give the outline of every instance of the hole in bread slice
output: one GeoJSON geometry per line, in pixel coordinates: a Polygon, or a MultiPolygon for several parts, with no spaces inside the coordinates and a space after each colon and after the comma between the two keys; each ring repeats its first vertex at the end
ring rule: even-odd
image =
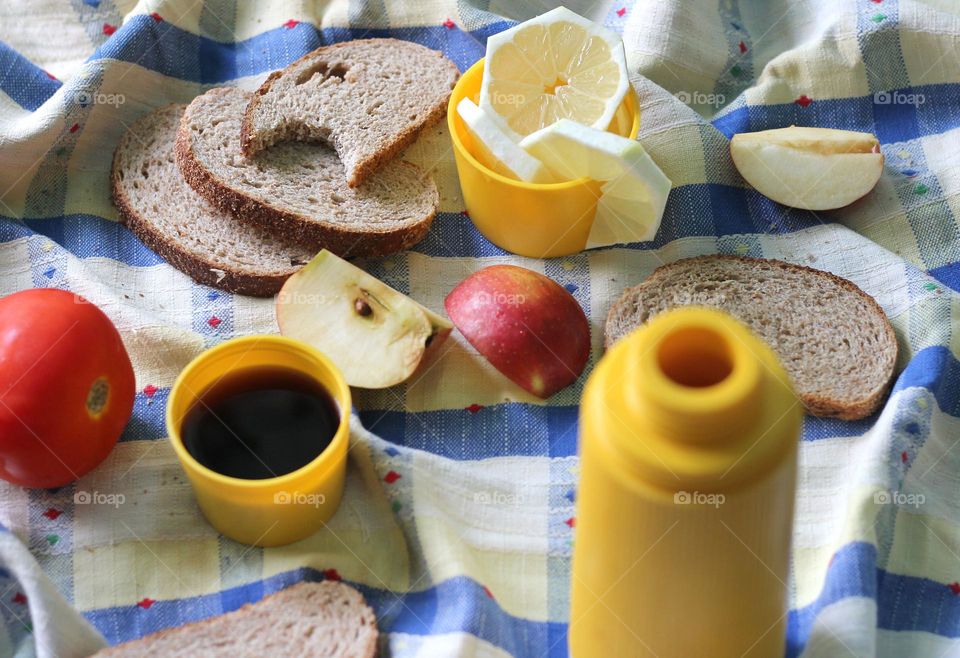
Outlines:
{"type": "Polygon", "coordinates": [[[296,77],[295,84],[298,86],[304,84],[319,75],[321,79],[334,78],[342,81],[349,69],[347,65],[341,62],[337,62],[332,65],[325,60],[320,60],[305,69],[296,77]]]}

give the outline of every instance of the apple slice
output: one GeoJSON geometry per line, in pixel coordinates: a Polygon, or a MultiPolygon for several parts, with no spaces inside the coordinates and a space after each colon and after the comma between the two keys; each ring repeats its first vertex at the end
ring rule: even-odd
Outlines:
{"type": "Polygon", "coordinates": [[[791,126],[786,128],[734,135],[730,147],[732,160],[743,178],[759,192],[778,203],[797,208],[812,210],[829,210],[843,207],[870,193],[882,174],[884,159],[877,139],[873,134],[843,130],[791,126]]]}
{"type": "Polygon", "coordinates": [[[287,280],[276,299],[276,315],[281,334],[304,341],[327,355],[341,371],[349,385],[364,388],[385,388],[403,382],[413,374],[428,352],[436,349],[453,329],[450,322],[355,266],[324,249],[302,269],[287,280]]]}
{"type": "Polygon", "coordinates": [[[585,248],[653,240],[660,226],[672,183],[636,140],[586,126],[567,119],[561,119],[521,140],[520,146],[543,162],[559,176],[568,179],[587,177],[604,183],[585,248]]]}
{"type": "Polygon", "coordinates": [[[545,165],[522,148],[509,137],[489,115],[478,107],[469,98],[463,97],[456,108],[473,141],[471,152],[482,165],[501,175],[526,182],[539,183],[550,183],[558,180],[545,165]]]}
{"type": "Polygon", "coordinates": [[[498,370],[524,389],[541,398],[547,398],[575,381],[583,371],[590,354],[590,334],[589,323],[581,307],[569,292],[548,277],[527,269],[510,265],[498,265],[485,268],[469,276],[450,292],[445,301],[445,307],[450,318],[471,344],[498,370]]]}

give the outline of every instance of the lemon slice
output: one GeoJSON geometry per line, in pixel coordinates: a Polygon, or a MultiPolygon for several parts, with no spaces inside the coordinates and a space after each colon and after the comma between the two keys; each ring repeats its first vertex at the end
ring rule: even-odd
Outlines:
{"type": "Polygon", "coordinates": [[[464,98],[457,104],[457,110],[474,143],[474,148],[470,151],[484,166],[506,177],[533,183],[547,183],[557,181],[550,169],[523,149],[506,134],[489,116],[468,98],[464,98]]]}
{"type": "Polygon", "coordinates": [[[672,183],[648,155],[639,142],[601,130],[584,126],[568,119],[561,120],[530,135],[520,142],[521,147],[548,166],[556,175],[566,178],[588,177],[604,183],[586,248],[606,245],[653,240],[659,227],[672,183]]]}
{"type": "Polygon", "coordinates": [[[484,73],[480,95],[480,108],[489,113],[513,136],[520,139],[565,117],[595,128],[606,129],[629,88],[623,44],[617,35],[563,7],[560,7],[488,38],[484,73]]]}

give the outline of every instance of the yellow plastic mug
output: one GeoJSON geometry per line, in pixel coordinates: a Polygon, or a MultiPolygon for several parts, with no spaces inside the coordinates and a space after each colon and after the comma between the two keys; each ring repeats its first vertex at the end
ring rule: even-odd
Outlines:
{"type": "Polygon", "coordinates": [[[224,535],[241,543],[260,546],[278,546],[300,540],[318,531],[337,509],[343,493],[349,437],[350,390],[339,370],[321,353],[302,342],[281,336],[258,335],[233,339],[203,352],[184,369],[173,386],[167,406],[166,423],[171,442],[192,486],[201,510],[211,525],[224,535]],[[257,480],[240,479],[217,473],[198,462],[188,451],[182,441],[181,430],[184,417],[203,394],[222,378],[236,375],[244,370],[265,366],[292,369],[311,377],[329,392],[339,407],[341,421],[331,442],[314,460],[297,470],[279,477],[257,480]]]}
{"type": "MultiPolygon", "coordinates": [[[[456,109],[462,98],[467,97],[478,103],[484,63],[482,58],[462,75],[452,93],[447,110],[447,122],[454,148],[455,160],[465,204],[471,219],[479,231],[489,240],[503,249],[523,256],[540,258],[564,256],[580,252],[585,248],[596,210],[601,184],[587,178],[548,184],[533,184],[507,178],[485,167],[471,153],[473,142],[456,109]]],[[[612,120],[609,130],[619,135],[637,138],[641,114],[631,88],[612,120]]]]}

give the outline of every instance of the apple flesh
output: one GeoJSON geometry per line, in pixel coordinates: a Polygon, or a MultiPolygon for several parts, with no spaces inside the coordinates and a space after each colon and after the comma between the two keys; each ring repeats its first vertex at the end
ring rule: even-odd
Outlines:
{"type": "Polygon", "coordinates": [[[579,304],[568,291],[547,277],[527,269],[510,265],[498,265],[485,268],[469,276],[450,292],[445,301],[445,308],[454,324],[474,347],[499,371],[524,389],[541,398],[547,398],[574,382],[583,371],[590,354],[590,325],[579,304]]]}
{"type": "Polygon", "coordinates": [[[364,388],[384,388],[398,384],[410,377],[430,352],[435,351],[452,330],[450,322],[355,266],[324,249],[306,266],[287,280],[276,299],[276,315],[281,334],[306,342],[325,354],[340,369],[349,385],[364,388]]]}
{"type": "Polygon", "coordinates": [[[870,193],[882,174],[884,161],[876,136],[867,133],[831,129],[790,126],[786,128],[734,135],[730,147],[733,162],[744,179],[763,195],[783,205],[810,210],[829,210],[843,207],[870,193]]]}

